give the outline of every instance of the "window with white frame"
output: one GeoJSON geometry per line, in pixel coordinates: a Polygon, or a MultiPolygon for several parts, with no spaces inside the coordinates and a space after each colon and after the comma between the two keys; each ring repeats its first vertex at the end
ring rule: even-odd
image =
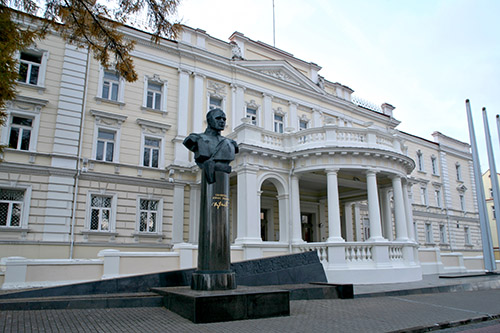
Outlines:
{"type": "Polygon", "coordinates": [[[144,81],[144,98],[143,107],[149,109],[157,111],[166,112],[167,110],[167,81],[161,80],[159,76],[155,74],[151,77],[149,76],[145,76],[144,81]]]}
{"type": "Polygon", "coordinates": [[[308,128],[309,122],[307,120],[301,119],[299,121],[299,130],[304,130],[308,128]]]}
{"type": "Polygon", "coordinates": [[[119,162],[119,157],[120,139],[121,125],[127,118],[128,116],[96,110],[90,110],[90,112],[95,118],[94,137],[93,142],[94,142],[92,154],[95,158],[97,160],[109,162],[119,162]]]}
{"type": "Polygon", "coordinates": [[[493,219],[496,219],[496,215],[495,206],[490,207],[492,208],[492,213],[493,219]]]}
{"type": "Polygon", "coordinates": [[[124,103],[124,93],[125,81],[116,71],[112,70],[105,69],[101,67],[100,72],[98,90],[96,99],[99,101],[109,102],[121,105],[124,103]]]}
{"type": "Polygon", "coordinates": [[[456,169],[456,178],[458,181],[462,181],[461,166],[459,163],[456,163],[455,167],[456,169]]]}
{"type": "Polygon", "coordinates": [[[464,194],[459,194],[460,206],[461,210],[463,211],[467,210],[466,209],[465,197],[464,194]]]}
{"type": "Polygon", "coordinates": [[[427,244],[432,244],[433,242],[432,224],[430,223],[426,223],[425,226],[425,240],[427,244]]]}
{"type": "Polygon", "coordinates": [[[447,243],[446,238],[446,230],[445,225],[439,225],[439,230],[440,244],[445,244],[447,243]]]}
{"type": "Polygon", "coordinates": [[[441,192],[441,190],[437,189],[436,188],[434,192],[435,194],[435,198],[436,206],[440,208],[442,207],[441,192]]]}
{"type": "Polygon", "coordinates": [[[27,151],[36,151],[37,140],[39,128],[41,111],[48,101],[18,96],[14,100],[6,102],[6,112],[7,116],[1,130],[0,140],[0,144],[12,149],[27,151]]]}
{"type": "Polygon", "coordinates": [[[22,218],[25,192],[24,190],[12,189],[8,189],[0,188],[0,226],[11,227],[21,227],[22,218]]]}
{"type": "Polygon", "coordinates": [[[31,135],[33,128],[33,117],[29,117],[18,115],[12,115],[10,118],[10,125],[9,136],[8,147],[19,150],[30,150],[31,135]]]}
{"type": "Polygon", "coordinates": [[[143,166],[157,168],[159,167],[160,152],[161,146],[161,139],[149,137],[144,137],[143,161],[143,166]]]}
{"type": "Polygon", "coordinates": [[[217,108],[222,109],[222,105],[223,99],[219,97],[212,95],[211,95],[209,99],[209,110],[215,109],[217,108]]]}
{"type": "Polygon", "coordinates": [[[470,245],[471,244],[470,235],[470,230],[468,226],[465,226],[464,229],[464,235],[465,243],[466,245],[470,245]]]}
{"type": "Polygon", "coordinates": [[[417,165],[418,171],[424,171],[424,164],[423,155],[421,151],[419,149],[417,152],[417,165]]]}
{"type": "Polygon", "coordinates": [[[279,133],[283,133],[284,131],[284,115],[274,114],[274,132],[279,133]]]}
{"type": "Polygon", "coordinates": [[[253,107],[247,106],[246,111],[246,118],[250,119],[250,123],[254,125],[257,125],[257,109],[253,107]]]}
{"type": "Polygon", "coordinates": [[[432,155],[431,160],[432,173],[433,175],[437,175],[439,174],[438,170],[437,159],[434,155],[433,157],[432,155]]]}
{"type": "Polygon", "coordinates": [[[163,169],[165,166],[165,147],[165,135],[171,125],[138,118],[136,122],[141,128],[142,132],[140,156],[140,165],[145,167],[158,168],[163,169]]]}
{"type": "Polygon", "coordinates": [[[102,91],[101,98],[114,101],[118,101],[119,96],[120,78],[117,72],[112,71],[104,70],[103,82],[102,87],[102,91]]]}
{"type": "Polygon", "coordinates": [[[418,243],[419,242],[418,237],[419,239],[418,234],[418,227],[416,222],[413,222],[413,226],[415,241],[418,243]]]}
{"type": "Polygon", "coordinates": [[[46,72],[47,57],[48,53],[45,51],[30,49],[19,52],[19,71],[18,82],[31,85],[38,86],[43,86],[44,84],[45,70],[46,72]]]}
{"type": "Polygon", "coordinates": [[[426,187],[421,187],[420,190],[421,204],[427,206],[428,206],[428,202],[427,189],[426,187]]]}
{"type": "Polygon", "coordinates": [[[100,128],[98,130],[96,146],[96,152],[95,159],[97,160],[111,162],[114,160],[114,156],[116,139],[116,131],[100,128]]]}
{"type": "Polygon", "coordinates": [[[161,217],[161,201],[153,199],[139,198],[138,209],[138,224],[137,228],[138,232],[145,233],[160,233],[161,217]]]}
{"type": "Polygon", "coordinates": [[[91,231],[103,231],[105,232],[114,231],[115,215],[114,208],[116,210],[115,197],[111,195],[99,194],[90,194],[90,201],[89,214],[88,229],[91,231]]]}

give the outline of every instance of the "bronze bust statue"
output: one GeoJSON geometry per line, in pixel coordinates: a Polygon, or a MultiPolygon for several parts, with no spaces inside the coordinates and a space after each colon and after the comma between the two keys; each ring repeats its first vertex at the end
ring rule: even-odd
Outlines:
{"type": "Polygon", "coordinates": [[[195,162],[203,171],[206,177],[207,183],[211,184],[215,182],[215,171],[221,171],[227,173],[231,173],[231,168],[228,164],[235,158],[235,154],[238,153],[238,147],[236,141],[221,136],[221,131],[225,128],[226,122],[226,118],[225,113],[219,108],[210,110],[207,114],[207,120],[208,126],[204,133],[191,133],[183,142],[184,146],[195,154],[195,162]]]}

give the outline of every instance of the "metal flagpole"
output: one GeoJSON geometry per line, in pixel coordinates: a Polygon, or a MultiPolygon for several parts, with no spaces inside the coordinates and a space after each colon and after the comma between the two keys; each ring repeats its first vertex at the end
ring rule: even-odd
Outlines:
{"type": "Polygon", "coordinates": [[[475,134],[469,100],[467,98],[466,103],[466,107],[468,122],[469,134],[471,143],[472,157],[473,161],[474,179],[477,191],[477,198],[479,213],[480,227],[482,240],[483,256],[485,271],[492,272],[496,269],[496,265],[494,258],[491,237],[486,208],[484,188],[482,181],[480,164],[478,154],[475,134]]]}
{"type": "Polygon", "coordinates": [[[273,9],[273,46],[276,47],[275,40],[275,9],[274,0],[272,1],[273,9]]]}
{"type": "MultiPolygon", "coordinates": [[[[487,114],[486,109],[484,106],[482,110],[483,116],[483,124],[484,122],[486,140],[488,157],[490,172],[490,176],[491,180],[493,197],[494,201],[495,209],[500,209],[500,191],[495,162],[493,150],[491,140],[491,136],[487,119],[487,114]]],[[[496,217],[497,213],[493,218],[495,219],[497,232],[497,239],[500,240],[500,230],[498,222],[498,218],[496,217]]]]}

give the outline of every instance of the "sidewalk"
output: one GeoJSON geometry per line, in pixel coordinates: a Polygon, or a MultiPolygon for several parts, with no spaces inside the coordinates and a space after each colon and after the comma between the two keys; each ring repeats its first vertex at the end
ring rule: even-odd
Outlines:
{"type": "Polygon", "coordinates": [[[424,288],[439,288],[459,285],[479,289],[500,283],[500,276],[484,276],[455,279],[441,279],[437,277],[427,277],[423,281],[398,285],[377,285],[355,286],[355,293],[360,298],[348,299],[294,301],[290,302],[291,316],[284,317],[206,324],[195,324],[163,308],[156,307],[140,308],[16,311],[0,311],[0,332],[257,332],[388,332],[401,330],[414,331],[425,331],[433,328],[455,326],[461,322],[480,321],[490,318],[500,318],[500,289],[494,289],[423,294],[416,294],[424,288]],[[412,290],[409,295],[393,296],[387,294],[402,290],[412,290]],[[385,297],[366,297],[371,293],[387,293],[385,297]]]}

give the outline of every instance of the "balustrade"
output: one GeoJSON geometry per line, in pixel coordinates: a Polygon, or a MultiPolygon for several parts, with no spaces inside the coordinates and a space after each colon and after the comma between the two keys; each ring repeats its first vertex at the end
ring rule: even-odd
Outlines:
{"type": "Polygon", "coordinates": [[[235,129],[229,136],[240,143],[244,143],[257,145],[268,148],[281,150],[285,152],[289,152],[324,147],[352,147],[380,149],[403,153],[397,143],[398,138],[391,133],[378,130],[379,129],[367,128],[341,127],[334,125],[328,125],[321,127],[311,128],[291,133],[277,133],[249,124],[242,124],[235,129]]]}

